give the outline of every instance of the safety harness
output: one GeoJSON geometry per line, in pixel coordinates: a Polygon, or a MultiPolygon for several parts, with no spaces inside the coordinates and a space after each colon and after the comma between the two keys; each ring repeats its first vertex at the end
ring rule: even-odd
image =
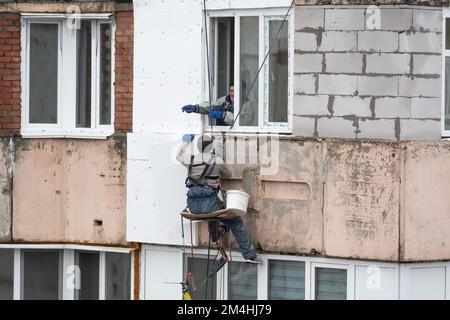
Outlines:
{"type": "Polygon", "coordinates": [[[197,164],[193,164],[194,157],[195,156],[191,155],[190,164],[188,170],[188,176],[185,181],[186,187],[190,188],[193,186],[198,186],[203,188],[210,189],[218,191],[221,188],[219,187],[216,188],[208,185],[208,180],[216,180],[221,177],[218,175],[211,175],[215,167],[216,163],[216,159],[217,158],[213,157],[209,160],[213,163],[208,162],[204,162],[197,164]],[[199,167],[204,166],[201,176],[198,178],[192,178],[192,167],[199,167]]]}

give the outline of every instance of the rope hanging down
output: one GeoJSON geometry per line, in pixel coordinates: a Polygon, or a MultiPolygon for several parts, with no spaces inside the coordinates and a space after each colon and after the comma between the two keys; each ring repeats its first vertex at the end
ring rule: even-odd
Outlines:
{"type": "MultiPolygon", "coordinates": [[[[270,46],[268,51],[265,56],[251,85],[250,89],[249,89],[245,98],[242,102],[247,100],[255,84],[259,77],[259,75],[266,62],[267,59],[273,48],[275,41],[273,41],[273,42],[270,46]]],[[[292,0],[291,4],[288,9],[287,13],[285,15],[281,25],[280,26],[276,35],[275,40],[278,39],[279,36],[283,27],[286,22],[290,12],[294,5],[295,1],[296,0],[292,0]]],[[[241,107],[240,109],[228,131],[229,132],[232,130],[241,112],[247,105],[244,105],[242,109],[241,107]]]]}
{"type": "MultiPolygon", "coordinates": [[[[209,46],[208,35],[207,11],[206,10],[206,0],[203,0],[203,11],[204,15],[205,33],[206,56],[207,62],[207,72],[208,84],[208,88],[209,106],[213,105],[212,104],[212,96],[210,68],[209,46]]],[[[211,118],[210,120],[211,134],[211,138],[213,135],[213,130],[214,122],[211,118]]]]}
{"type": "MultiPolygon", "coordinates": [[[[206,0],[203,0],[203,10],[205,29],[205,39],[206,51],[207,67],[208,89],[209,105],[212,106],[211,72],[210,69],[209,43],[208,38],[208,30],[207,15],[206,0]]],[[[268,52],[266,54],[250,87],[244,100],[242,101],[246,101],[252,91],[261,71],[265,64],[267,59],[273,48],[274,44],[273,42],[269,48],[268,52]]],[[[287,12],[279,28],[275,37],[275,40],[278,39],[282,29],[286,22],[290,12],[294,4],[295,0],[292,0],[287,12]]],[[[208,295],[209,265],[211,244],[210,243],[211,239],[209,237],[208,253],[206,279],[206,283],[205,298],[206,300],[208,295]]],[[[192,220],[190,225],[191,233],[191,254],[192,258],[191,262],[192,264],[194,258],[192,236],[192,220]]],[[[243,106],[239,111],[230,127],[229,131],[231,131],[235,124],[241,112],[244,108],[243,106]]],[[[213,123],[211,120],[211,138],[213,135],[213,123]]],[[[193,270],[193,265],[191,265],[191,266],[193,270]]],[[[231,250],[230,255],[231,257],[231,250]]],[[[183,238],[184,241],[184,235],[183,238]]]]}

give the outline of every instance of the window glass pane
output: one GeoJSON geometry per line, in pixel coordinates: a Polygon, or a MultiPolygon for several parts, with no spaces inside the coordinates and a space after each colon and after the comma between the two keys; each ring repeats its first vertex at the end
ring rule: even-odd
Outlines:
{"type": "Polygon", "coordinates": [[[228,298],[231,300],[257,300],[257,266],[253,264],[244,263],[240,262],[229,262],[229,284],[228,291],[229,289],[229,294],[228,298]]]}
{"type": "Polygon", "coordinates": [[[106,253],[106,300],[129,300],[131,292],[131,258],[130,254],[114,253],[106,253]]]}
{"type": "Polygon", "coordinates": [[[240,22],[240,121],[240,126],[258,126],[258,99],[259,93],[258,82],[256,82],[250,93],[249,91],[251,86],[257,75],[259,67],[259,17],[241,17],[240,22]]]}
{"type": "Polygon", "coordinates": [[[58,68],[58,24],[40,24],[34,23],[30,25],[30,37],[29,86],[29,123],[57,124],[58,68]]]}
{"type": "Polygon", "coordinates": [[[234,18],[230,18],[217,18],[217,48],[218,46],[217,53],[217,98],[225,96],[229,94],[229,90],[234,78],[234,22],[235,24],[234,18]]]}
{"type": "MultiPolygon", "coordinates": [[[[213,276],[208,282],[203,285],[201,285],[203,281],[205,281],[207,277],[207,273],[208,261],[206,258],[191,257],[187,257],[187,271],[192,272],[194,289],[195,288],[198,290],[193,294],[190,295],[193,300],[216,300],[216,275],[213,276]]],[[[213,263],[214,257],[209,260],[209,271],[211,271],[213,267],[213,263]]],[[[181,294],[181,284],[180,286],[180,296],[181,294]]],[[[183,279],[184,282],[187,279],[183,279]]]]}
{"type": "Polygon", "coordinates": [[[100,125],[107,125],[111,124],[111,80],[112,58],[111,54],[112,36],[112,31],[111,24],[102,23],[100,26],[100,87],[101,90],[100,95],[100,125]]]}
{"type": "Polygon", "coordinates": [[[445,94],[445,130],[450,130],[450,57],[446,57],[445,68],[445,89],[446,87],[445,94]]]}
{"type": "Polygon", "coordinates": [[[77,97],[76,106],[76,127],[85,128],[91,127],[91,89],[92,85],[91,81],[92,59],[92,40],[91,21],[85,20],[81,20],[81,24],[80,29],[77,30],[77,88],[76,99],[77,97]]]}
{"type": "Polygon", "coordinates": [[[446,31],[445,29],[446,33],[446,50],[450,50],[450,18],[446,18],[446,31]]]}
{"type": "Polygon", "coordinates": [[[316,289],[315,296],[316,300],[346,300],[347,296],[347,270],[340,269],[322,268],[316,268],[315,274],[316,280],[316,289]]]}
{"type": "Polygon", "coordinates": [[[13,300],[13,290],[14,268],[14,250],[10,249],[0,249],[0,300],[13,300]]]}
{"type": "Polygon", "coordinates": [[[268,86],[269,84],[269,122],[287,122],[288,118],[288,35],[288,24],[286,23],[281,27],[283,21],[273,20],[269,22],[269,45],[271,48],[271,52],[269,55],[268,86]]]}
{"type": "Polygon", "coordinates": [[[78,300],[99,300],[99,253],[83,252],[77,252],[76,259],[76,263],[80,269],[80,289],[76,291],[76,295],[78,300]]]}
{"type": "Polygon", "coordinates": [[[60,265],[60,251],[29,250],[23,250],[23,257],[22,265],[23,269],[23,287],[22,298],[25,300],[55,300],[59,299],[61,272],[60,265]]]}
{"type": "Polygon", "coordinates": [[[269,265],[269,299],[280,300],[305,300],[305,266],[304,262],[290,261],[276,261],[272,260],[269,265]]]}

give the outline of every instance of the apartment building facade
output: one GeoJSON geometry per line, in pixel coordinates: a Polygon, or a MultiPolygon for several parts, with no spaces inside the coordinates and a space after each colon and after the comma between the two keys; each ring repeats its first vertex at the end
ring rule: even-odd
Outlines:
{"type": "Polygon", "coordinates": [[[132,1],[30,2],[24,1],[0,3],[0,129],[2,133],[0,215],[0,299],[183,299],[179,283],[192,270],[198,290],[195,299],[443,299],[450,297],[448,239],[450,203],[446,194],[449,182],[448,103],[446,63],[450,48],[450,12],[446,1],[366,1],[295,1],[291,8],[291,0],[169,1],[132,1]],[[241,189],[245,169],[253,169],[249,185],[250,209],[244,220],[256,247],[261,251],[263,265],[245,265],[231,237],[231,260],[206,287],[200,285],[207,273],[208,236],[205,224],[182,221],[179,213],[185,206],[185,168],[174,160],[183,133],[211,133],[216,136],[217,152],[224,157],[233,174],[223,184],[228,189],[241,189]],[[235,115],[240,115],[233,128],[210,126],[204,117],[182,114],[181,106],[207,100],[210,86],[213,99],[225,94],[232,83],[236,89],[235,115]]]}
{"type": "Polygon", "coordinates": [[[125,233],[126,201],[126,133],[131,131],[133,59],[133,14],[131,2],[123,1],[42,2],[28,1],[1,1],[0,6],[0,119],[1,144],[0,171],[2,190],[0,204],[0,299],[134,299],[134,270],[136,245],[127,242],[125,233]]]}
{"type": "Polygon", "coordinates": [[[448,108],[448,31],[450,27],[448,3],[437,1],[337,1],[296,1],[290,10],[291,1],[185,1],[181,3],[151,3],[135,0],[135,71],[133,133],[128,134],[128,189],[127,240],[143,243],[141,254],[141,299],[181,299],[180,287],[172,284],[182,281],[188,271],[194,271],[199,299],[443,299],[449,298],[448,271],[449,203],[446,196],[449,181],[448,108]],[[208,236],[206,224],[180,221],[179,212],[185,207],[184,169],[172,159],[183,133],[215,133],[218,151],[234,173],[224,184],[229,189],[241,189],[244,169],[257,164],[250,186],[250,210],[244,219],[256,247],[262,251],[263,265],[245,264],[235,245],[231,243],[232,259],[207,286],[200,285],[207,275],[208,236]],[[181,106],[208,99],[209,91],[214,99],[226,94],[231,83],[235,86],[235,115],[240,114],[233,128],[211,126],[197,115],[181,114],[181,106]]]}

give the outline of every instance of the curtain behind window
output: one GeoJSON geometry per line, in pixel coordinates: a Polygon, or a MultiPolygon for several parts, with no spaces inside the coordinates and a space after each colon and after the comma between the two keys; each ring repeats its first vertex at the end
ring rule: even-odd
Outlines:
{"type": "Polygon", "coordinates": [[[281,261],[271,260],[269,266],[269,299],[278,300],[305,300],[305,263],[297,261],[281,261]]]}
{"type": "Polygon", "coordinates": [[[257,266],[252,264],[245,263],[239,262],[229,262],[229,287],[228,298],[231,300],[257,300],[257,266]]]}
{"type": "Polygon", "coordinates": [[[340,269],[324,268],[316,268],[315,287],[316,287],[315,298],[317,300],[346,300],[347,296],[347,270],[340,269]]]}

